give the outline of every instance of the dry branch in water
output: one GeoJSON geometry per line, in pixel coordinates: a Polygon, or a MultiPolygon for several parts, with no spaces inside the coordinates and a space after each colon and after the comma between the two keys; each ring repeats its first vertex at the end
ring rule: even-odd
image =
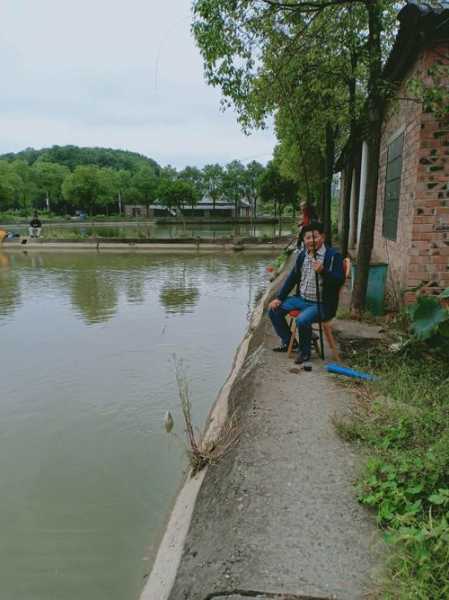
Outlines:
{"type": "Polygon", "coordinates": [[[236,413],[230,416],[226,423],[221,429],[219,435],[213,440],[205,442],[203,437],[199,432],[195,430],[192,417],[190,396],[187,377],[184,370],[181,362],[174,357],[176,378],[184,420],[188,454],[193,476],[209,464],[215,464],[231,450],[237,443],[239,439],[239,430],[237,422],[236,413]]]}

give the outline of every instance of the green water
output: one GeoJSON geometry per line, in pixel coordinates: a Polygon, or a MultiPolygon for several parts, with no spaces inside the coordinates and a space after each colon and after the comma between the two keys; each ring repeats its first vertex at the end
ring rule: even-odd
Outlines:
{"type": "Polygon", "coordinates": [[[196,422],[201,425],[229,371],[236,348],[244,332],[256,295],[265,284],[266,258],[237,255],[225,256],[203,256],[7,254],[0,254],[0,337],[2,345],[2,376],[0,382],[0,599],[13,600],[133,600],[138,597],[185,468],[185,455],[180,441],[162,431],[164,412],[173,411],[176,432],[183,435],[172,355],[182,359],[190,384],[193,411],[196,422]]]}

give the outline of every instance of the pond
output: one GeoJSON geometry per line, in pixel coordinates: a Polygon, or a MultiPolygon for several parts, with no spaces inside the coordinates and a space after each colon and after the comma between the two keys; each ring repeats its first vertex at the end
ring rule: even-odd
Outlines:
{"type": "Polygon", "coordinates": [[[256,298],[264,286],[267,257],[195,255],[0,254],[0,333],[2,345],[2,376],[0,386],[0,481],[1,493],[0,597],[10,600],[134,600],[139,596],[144,574],[149,569],[186,466],[183,433],[173,356],[182,361],[188,379],[195,423],[201,426],[227,375],[256,298]],[[163,420],[166,410],[173,412],[177,436],[165,434],[163,420]]]}
{"type": "MultiPolygon", "coordinates": [[[[157,238],[161,239],[180,238],[190,238],[194,237],[209,238],[254,237],[270,240],[296,232],[297,228],[294,222],[283,222],[280,228],[279,224],[259,224],[252,226],[248,224],[188,224],[184,226],[180,224],[158,224],[147,222],[143,222],[139,224],[121,224],[116,226],[97,224],[93,226],[86,224],[62,224],[58,225],[44,224],[42,231],[42,238],[53,239],[67,238],[71,239],[88,238],[94,236],[124,238],[157,238]]],[[[27,235],[28,229],[26,225],[6,225],[5,229],[12,232],[27,235]]]]}

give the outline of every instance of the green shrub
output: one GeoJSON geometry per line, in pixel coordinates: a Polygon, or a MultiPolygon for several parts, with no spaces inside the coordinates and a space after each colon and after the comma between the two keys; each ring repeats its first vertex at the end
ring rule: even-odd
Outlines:
{"type": "Polygon", "coordinates": [[[435,336],[439,336],[449,338],[449,310],[446,303],[449,299],[449,287],[441,295],[437,297],[424,295],[419,295],[415,304],[410,307],[409,312],[411,320],[411,330],[413,335],[417,340],[424,341],[429,340],[435,336]]]}
{"type": "Polygon", "coordinates": [[[361,503],[375,510],[378,524],[384,531],[386,540],[391,547],[389,562],[390,576],[384,587],[382,598],[401,599],[437,600],[449,598],[449,402],[448,355],[440,348],[429,349],[426,343],[416,341],[415,337],[402,351],[394,353],[381,344],[356,353],[353,358],[353,366],[375,372],[381,377],[377,382],[359,385],[361,400],[358,410],[350,421],[336,424],[341,435],[366,447],[368,456],[357,484],[358,498],[361,503]]]}

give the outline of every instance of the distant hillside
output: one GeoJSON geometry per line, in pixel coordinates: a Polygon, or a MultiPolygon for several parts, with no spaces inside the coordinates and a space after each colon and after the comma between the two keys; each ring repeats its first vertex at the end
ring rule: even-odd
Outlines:
{"type": "Polygon", "coordinates": [[[39,159],[66,166],[72,170],[79,165],[96,165],[100,167],[108,167],[116,170],[123,169],[130,171],[136,171],[143,166],[151,166],[155,171],[155,173],[159,173],[160,168],[157,162],[138,153],[121,150],[106,148],[99,148],[79,147],[71,145],[65,146],[55,146],[38,150],[31,148],[15,153],[9,153],[0,155],[0,159],[11,161],[17,159],[21,159],[25,161],[30,165],[39,159]]]}

